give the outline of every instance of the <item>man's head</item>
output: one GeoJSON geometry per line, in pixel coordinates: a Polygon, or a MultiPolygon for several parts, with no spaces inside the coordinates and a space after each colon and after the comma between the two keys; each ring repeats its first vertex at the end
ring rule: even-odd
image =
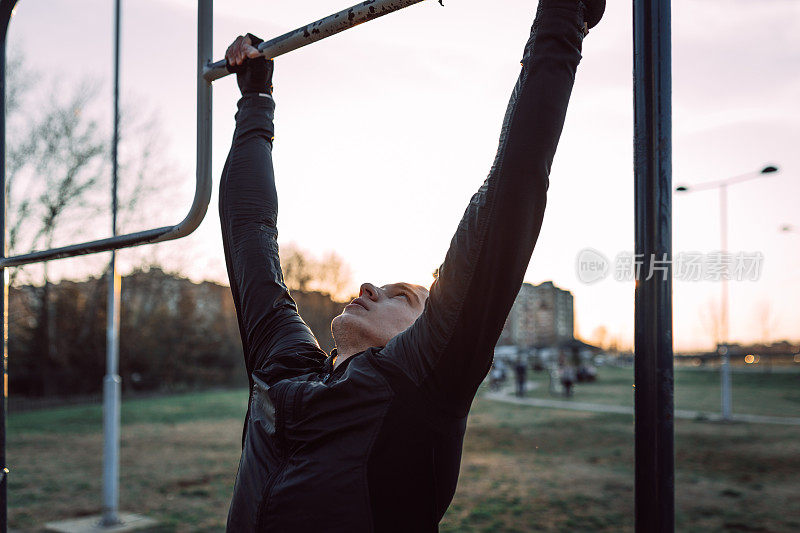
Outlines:
{"type": "Polygon", "coordinates": [[[428,296],[428,290],[421,286],[404,283],[396,283],[378,287],[368,283],[361,285],[359,296],[346,306],[341,314],[333,319],[331,328],[339,353],[344,356],[348,356],[368,348],[385,346],[389,340],[412,325],[422,312],[428,296]]]}

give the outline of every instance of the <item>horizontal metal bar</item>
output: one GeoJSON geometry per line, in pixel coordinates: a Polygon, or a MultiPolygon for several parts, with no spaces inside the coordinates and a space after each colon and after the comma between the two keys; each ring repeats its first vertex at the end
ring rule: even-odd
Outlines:
{"type": "Polygon", "coordinates": [[[64,258],[101,252],[148,243],[156,242],[164,235],[176,227],[171,226],[124,235],[42,251],[35,251],[27,254],[0,259],[0,267],[10,267],[64,258]]]}
{"type": "Polygon", "coordinates": [[[200,0],[198,10],[197,109],[197,161],[195,194],[189,211],[181,222],[173,226],[169,226],[41,251],[37,251],[11,257],[0,258],[0,268],[10,267],[113,250],[123,248],[177,239],[192,233],[202,221],[207,211],[210,200],[212,187],[211,166],[211,115],[212,105],[211,84],[203,78],[204,67],[210,61],[212,49],[212,0],[200,0]]]}
{"type": "MultiPolygon", "coordinates": [[[[258,49],[264,57],[274,58],[339,33],[360,24],[424,1],[425,0],[368,0],[307,25],[260,44],[258,49]]],[[[209,64],[205,69],[203,77],[210,82],[221,78],[229,74],[226,68],[226,59],[209,64]]]]}

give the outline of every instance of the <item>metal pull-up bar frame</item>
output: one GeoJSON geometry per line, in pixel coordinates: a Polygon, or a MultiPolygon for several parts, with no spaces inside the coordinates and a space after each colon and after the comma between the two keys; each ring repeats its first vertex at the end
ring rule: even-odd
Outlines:
{"type": "MultiPolygon", "coordinates": [[[[58,259],[177,239],[190,234],[200,225],[207,211],[212,189],[211,166],[211,115],[212,103],[211,82],[227,75],[226,60],[211,62],[213,19],[213,1],[200,0],[198,7],[198,74],[197,97],[197,163],[195,195],[189,212],[179,224],[56,248],[9,257],[0,257],[0,268],[17,266],[58,259]]],[[[258,48],[265,57],[273,58],[339,33],[360,24],[424,1],[420,0],[368,0],[260,44],[258,48]]],[[[8,17],[1,19],[4,27],[2,52],[5,57],[6,36],[5,31],[17,0],[3,0],[3,13],[8,13],[8,17]]],[[[3,123],[6,118],[2,110],[3,123]]],[[[3,67],[3,81],[6,72],[3,67]]],[[[2,177],[5,184],[5,173],[2,177]]]]}
{"type": "MultiPolygon", "coordinates": [[[[271,59],[339,33],[363,23],[380,17],[421,2],[425,0],[367,0],[314,22],[257,45],[258,49],[264,57],[271,59]]],[[[229,74],[226,68],[226,60],[221,60],[210,64],[205,68],[204,77],[209,81],[213,81],[229,74]]]]}
{"type": "MultiPolygon", "coordinates": [[[[5,165],[0,166],[0,203],[0,232],[2,240],[2,254],[0,258],[0,269],[65,258],[178,239],[190,234],[200,225],[206,214],[211,196],[212,94],[211,82],[228,74],[225,60],[212,63],[213,15],[213,0],[198,0],[197,63],[197,131],[196,186],[192,204],[186,216],[178,224],[50,249],[6,257],[5,206],[5,165]]],[[[425,0],[368,0],[261,44],[259,48],[263,55],[272,58],[336,34],[360,24],[418,3],[425,0]]],[[[3,305],[2,312],[3,326],[3,393],[0,397],[0,490],[0,533],[5,533],[7,528],[6,408],[7,388],[8,287],[3,275],[3,305]]],[[[0,0],[0,140],[0,160],[5,161],[5,135],[6,59],[8,27],[18,0],[0,0]]]]}
{"type": "MultiPolygon", "coordinates": [[[[46,261],[113,250],[140,245],[177,239],[190,234],[200,225],[207,211],[211,195],[212,185],[211,169],[212,97],[211,83],[204,78],[203,74],[212,54],[212,34],[213,24],[211,2],[201,1],[198,13],[198,55],[197,66],[198,72],[197,95],[197,136],[196,187],[192,204],[185,218],[179,224],[132,233],[41,251],[34,251],[29,253],[0,259],[0,268],[5,268],[46,261]],[[204,9],[205,3],[210,4],[204,9]]],[[[3,0],[0,23],[3,29],[2,40],[2,92],[0,96],[5,102],[5,63],[7,32],[9,21],[17,0],[3,0]]],[[[0,119],[3,123],[2,136],[5,140],[5,107],[0,112],[0,119]]],[[[0,159],[5,160],[5,146],[3,146],[0,159]]],[[[5,170],[0,175],[5,184],[5,170]]],[[[1,230],[5,233],[5,219],[1,230]]]]}
{"type": "MultiPolygon", "coordinates": [[[[670,267],[668,263],[665,279],[637,279],[635,298],[635,468],[635,525],[638,532],[669,532],[674,530],[673,394],[671,299],[670,267]]],[[[634,124],[635,248],[644,258],[644,271],[656,259],[668,259],[671,254],[671,119],[670,0],[633,0],[634,38],[634,124]]],[[[0,232],[3,244],[0,269],[33,263],[177,239],[188,235],[198,227],[206,214],[211,193],[211,82],[228,74],[224,61],[212,62],[213,0],[198,0],[197,160],[196,191],[190,210],[183,220],[175,225],[6,258],[5,214],[5,165],[0,166],[0,232]]],[[[424,0],[368,0],[258,45],[263,56],[273,58],[424,0]]],[[[3,302],[1,319],[3,323],[3,390],[0,401],[0,533],[7,531],[6,407],[7,392],[8,285],[3,274],[3,302]]],[[[6,50],[8,26],[17,0],[0,0],[0,160],[5,161],[5,140],[6,50]]]]}
{"type": "Polygon", "coordinates": [[[634,335],[635,370],[635,528],[637,532],[668,533],[674,531],[674,379],[673,374],[671,228],[672,224],[671,35],[671,0],[633,0],[634,144],[635,254],[643,259],[640,272],[653,273],[656,260],[660,263],[661,275],[636,275],[634,335]]]}

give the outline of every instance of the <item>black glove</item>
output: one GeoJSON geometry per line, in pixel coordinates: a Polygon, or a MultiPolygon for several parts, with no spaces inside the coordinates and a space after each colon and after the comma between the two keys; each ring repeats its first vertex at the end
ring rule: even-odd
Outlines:
{"type": "MultiPolygon", "coordinates": [[[[236,73],[237,77],[237,82],[242,95],[262,93],[272,94],[272,78],[274,66],[274,61],[261,56],[256,58],[249,58],[244,60],[241,65],[232,66],[226,65],[227,72],[236,73]]],[[[249,33],[247,34],[253,46],[257,47],[263,40],[249,33]]]]}

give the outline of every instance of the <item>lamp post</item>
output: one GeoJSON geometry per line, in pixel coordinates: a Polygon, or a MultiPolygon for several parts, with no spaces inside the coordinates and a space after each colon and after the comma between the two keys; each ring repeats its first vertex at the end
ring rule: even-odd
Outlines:
{"type": "MultiPolygon", "coordinates": [[[[727,211],[727,192],[728,186],[768,175],[779,171],[777,166],[768,165],[758,171],[746,173],[725,179],[689,186],[684,185],[676,187],[676,192],[693,192],[714,189],[719,189],[720,207],[721,253],[724,257],[727,252],[728,244],[727,211]]],[[[721,289],[722,293],[720,309],[720,343],[718,350],[721,360],[721,408],[723,421],[731,421],[731,399],[730,356],[728,348],[728,296],[728,275],[723,273],[721,289]]]]}

